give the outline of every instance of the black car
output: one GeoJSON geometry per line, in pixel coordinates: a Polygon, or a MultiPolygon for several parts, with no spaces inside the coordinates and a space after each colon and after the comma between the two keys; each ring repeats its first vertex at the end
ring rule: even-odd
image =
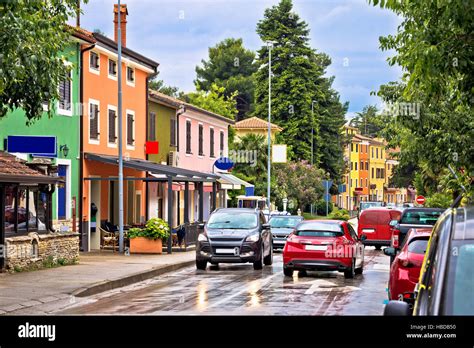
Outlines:
{"type": "MultiPolygon", "coordinates": [[[[432,232],[421,271],[420,280],[415,289],[413,296],[415,298],[414,315],[474,315],[474,206],[459,208],[449,209],[440,217],[432,232]]],[[[411,311],[407,303],[399,301],[390,301],[385,308],[384,315],[409,315],[411,311]]]]}
{"type": "Polygon", "coordinates": [[[196,268],[202,270],[206,269],[208,262],[215,265],[219,263],[243,263],[252,262],[255,270],[263,269],[263,265],[271,265],[273,261],[273,256],[272,237],[270,231],[270,225],[266,223],[265,218],[261,210],[257,209],[237,208],[224,208],[214,211],[211,215],[207,223],[200,226],[203,230],[198,237],[196,252],[196,268]]]}
{"type": "Polygon", "coordinates": [[[273,249],[283,249],[285,245],[288,236],[303,219],[303,216],[293,215],[286,215],[288,216],[280,215],[275,215],[270,218],[269,222],[273,239],[273,249]]]}

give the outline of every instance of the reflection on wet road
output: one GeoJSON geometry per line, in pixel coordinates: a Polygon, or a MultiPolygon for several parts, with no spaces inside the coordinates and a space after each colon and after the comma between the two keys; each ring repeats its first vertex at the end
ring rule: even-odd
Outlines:
{"type": "Polygon", "coordinates": [[[182,315],[194,314],[203,315],[382,315],[384,302],[387,297],[386,289],[388,278],[389,261],[382,251],[378,251],[368,246],[365,251],[365,263],[363,275],[358,275],[353,279],[345,279],[342,273],[334,272],[308,272],[306,276],[295,274],[293,278],[283,276],[281,254],[275,254],[273,266],[267,266],[261,271],[254,271],[251,264],[222,264],[217,267],[208,267],[206,271],[198,271],[193,266],[129,286],[86,298],[60,313],[75,314],[119,314],[182,315]]]}

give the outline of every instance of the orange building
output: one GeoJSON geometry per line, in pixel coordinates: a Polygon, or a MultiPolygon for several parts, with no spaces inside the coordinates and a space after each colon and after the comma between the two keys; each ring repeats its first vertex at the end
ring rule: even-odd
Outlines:
{"type": "Polygon", "coordinates": [[[358,202],[363,201],[367,201],[369,196],[369,187],[370,183],[369,172],[369,149],[371,138],[366,137],[359,134],[356,134],[352,137],[360,142],[359,145],[359,167],[358,165],[359,173],[359,182],[357,188],[358,202]]]}
{"type": "MultiPolygon", "coordinates": [[[[82,181],[82,217],[81,221],[82,247],[84,251],[100,248],[100,233],[98,229],[101,223],[108,221],[114,225],[118,224],[118,168],[117,164],[118,148],[118,68],[122,70],[122,149],[125,163],[128,159],[146,160],[145,148],[147,133],[148,78],[157,73],[158,63],[126,47],[126,28],[128,11],[126,5],[122,5],[120,10],[122,38],[122,67],[117,66],[117,48],[118,6],[114,4],[115,41],[95,32],[96,45],[82,46],[82,76],[83,82],[82,99],[84,114],[82,121],[82,147],[81,151],[82,163],[81,173],[82,181]]],[[[146,172],[124,167],[124,223],[129,225],[142,222],[146,219],[146,185],[140,178],[146,177],[146,172]]]]}

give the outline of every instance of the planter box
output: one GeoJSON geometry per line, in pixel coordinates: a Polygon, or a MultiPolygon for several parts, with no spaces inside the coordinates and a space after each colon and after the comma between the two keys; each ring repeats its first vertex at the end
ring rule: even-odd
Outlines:
{"type": "Polygon", "coordinates": [[[162,239],[155,239],[155,240],[142,237],[130,238],[130,253],[153,254],[162,254],[162,239]]]}

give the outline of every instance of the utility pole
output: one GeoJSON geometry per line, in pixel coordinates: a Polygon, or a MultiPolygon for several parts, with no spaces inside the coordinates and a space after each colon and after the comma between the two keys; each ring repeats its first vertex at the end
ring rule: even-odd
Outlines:
{"type": "Polygon", "coordinates": [[[118,57],[118,116],[118,171],[119,197],[119,252],[122,253],[124,252],[124,231],[123,227],[124,223],[123,218],[124,209],[123,204],[123,164],[122,141],[122,63],[121,65],[122,57],[121,30],[121,7],[120,0],[118,0],[118,27],[117,31],[118,57]]]}
{"type": "Polygon", "coordinates": [[[270,198],[271,192],[271,73],[272,75],[271,68],[271,54],[274,42],[272,41],[267,41],[266,43],[269,50],[268,79],[269,79],[268,100],[268,140],[267,138],[268,144],[268,150],[267,173],[267,202],[270,215],[271,207],[271,202],[270,198]]]}

